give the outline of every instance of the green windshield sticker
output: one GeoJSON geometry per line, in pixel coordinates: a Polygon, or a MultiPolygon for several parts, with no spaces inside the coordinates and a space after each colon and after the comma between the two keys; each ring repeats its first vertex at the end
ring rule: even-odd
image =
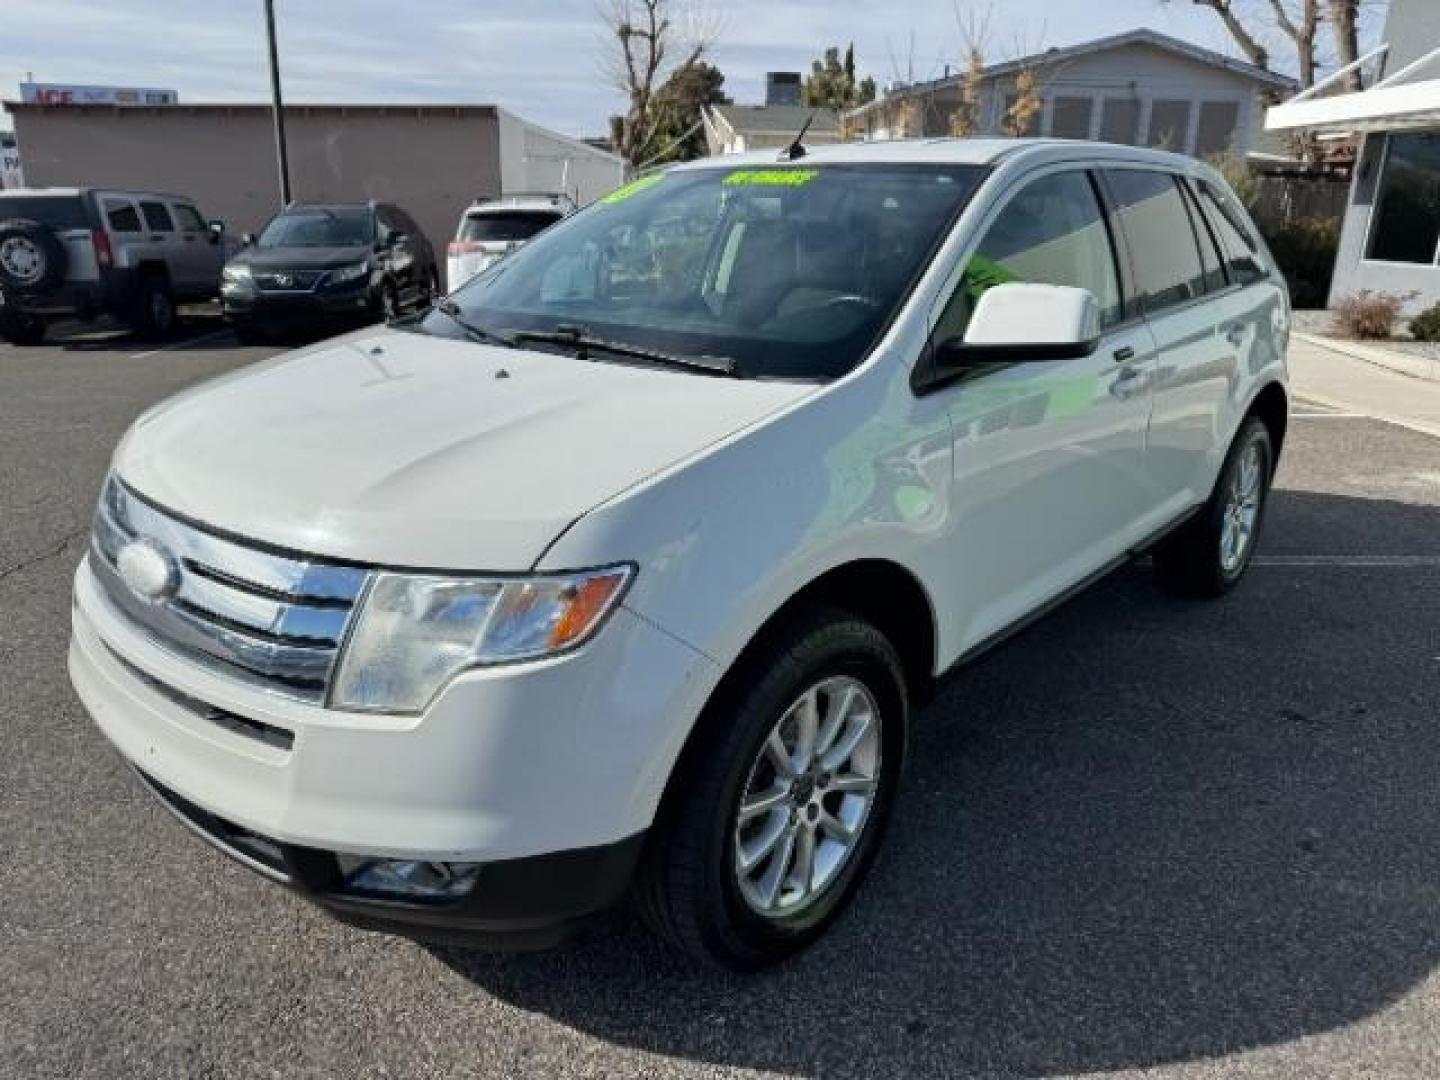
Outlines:
{"type": "Polygon", "coordinates": [[[752,186],[797,187],[810,183],[818,174],[817,170],[795,169],[752,169],[736,171],[728,175],[723,182],[727,186],[747,185],[752,186]]]}
{"type": "Polygon", "coordinates": [[[656,173],[636,179],[618,188],[601,198],[600,202],[605,205],[609,205],[621,202],[661,182],[665,178],[666,173],[656,173]]]}

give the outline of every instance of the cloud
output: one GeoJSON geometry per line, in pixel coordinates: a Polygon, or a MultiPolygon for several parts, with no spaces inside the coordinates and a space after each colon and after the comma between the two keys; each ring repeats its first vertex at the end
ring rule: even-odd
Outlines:
{"type": "MultiPolygon", "coordinates": [[[[603,76],[607,42],[592,0],[276,0],[286,96],[294,102],[496,103],[547,126],[574,133],[600,133],[624,102],[603,76]]],[[[39,81],[157,86],[177,89],[184,101],[255,101],[269,98],[261,4],[213,0],[0,0],[6,9],[0,35],[0,67],[0,94],[32,69],[39,81]]],[[[909,75],[922,79],[939,74],[946,63],[958,64],[961,44],[952,0],[883,4],[858,0],[731,0],[713,7],[723,23],[715,58],[727,76],[726,90],[740,102],[760,99],[766,70],[805,70],[826,45],[855,42],[860,66],[883,83],[909,75]]],[[[1068,0],[1010,0],[991,9],[995,53],[1011,53],[1016,43],[1060,45],[1146,25],[1232,52],[1214,15],[1186,4],[1159,5],[1152,0],[1112,0],[1101,8],[1068,0]]]]}

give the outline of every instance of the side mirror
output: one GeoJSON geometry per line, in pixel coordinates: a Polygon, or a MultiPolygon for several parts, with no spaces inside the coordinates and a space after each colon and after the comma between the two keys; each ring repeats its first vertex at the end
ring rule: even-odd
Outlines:
{"type": "Polygon", "coordinates": [[[241,234],[240,243],[242,247],[247,247],[252,246],[255,242],[255,236],[249,232],[241,234]]]}
{"type": "Polygon", "coordinates": [[[223,238],[225,234],[225,223],[217,218],[206,223],[210,242],[217,245],[223,238]]]}
{"type": "Polygon", "coordinates": [[[972,367],[1000,363],[1029,363],[1081,358],[1094,354],[1101,336],[1099,304],[1090,290],[1071,287],[1007,282],[990,288],[981,295],[964,336],[933,342],[929,362],[917,366],[913,383],[919,393],[943,385],[972,367]]]}

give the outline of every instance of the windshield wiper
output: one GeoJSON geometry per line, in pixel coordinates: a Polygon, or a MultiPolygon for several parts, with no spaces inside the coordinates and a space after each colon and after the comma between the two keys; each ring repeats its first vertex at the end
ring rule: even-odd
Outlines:
{"type": "Polygon", "coordinates": [[[453,300],[443,299],[434,305],[434,309],[447,317],[456,325],[461,328],[472,341],[484,344],[491,344],[509,348],[518,348],[516,340],[503,334],[488,330],[468,320],[459,306],[453,300]]]}
{"type": "Polygon", "coordinates": [[[658,365],[723,377],[739,377],[734,359],[719,356],[674,354],[619,342],[610,341],[590,336],[581,327],[562,325],[551,331],[520,330],[512,332],[509,339],[514,343],[532,343],[551,344],[574,347],[580,360],[587,360],[591,350],[647,361],[658,365]]]}

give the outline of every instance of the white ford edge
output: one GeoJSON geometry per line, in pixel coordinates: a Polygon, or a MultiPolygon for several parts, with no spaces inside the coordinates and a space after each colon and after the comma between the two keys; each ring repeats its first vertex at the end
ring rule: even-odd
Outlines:
{"type": "Polygon", "coordinates": [[[285,355],[182,394],[140,417],[117,450],[76,584],[70,670],[83,704],[148,787],[186,824],[225,852],[355,924],[429,938],[542,945],[629,892],[655,927],[682,949],[742,970],[772,962],[815,940],[858,889],[895,805],[914,705],[933,679],[1124,560],[1149,551],[1162,585],[1195,597],[1224,594],[1248,567],[1286,427],[1287,292],[1254,228],[1219,175],[1200,162],[1161,153],[1073,142],[941,141],[839,147],[703,161],[635,181],[550,230],[424,316],[285,355]]]}

